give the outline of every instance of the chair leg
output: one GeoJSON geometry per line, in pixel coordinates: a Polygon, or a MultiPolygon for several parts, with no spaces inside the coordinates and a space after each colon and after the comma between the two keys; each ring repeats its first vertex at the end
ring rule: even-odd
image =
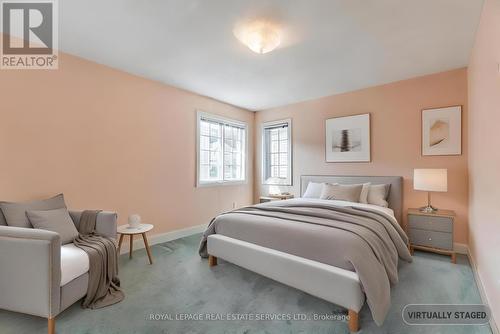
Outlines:
{"type": "Polygon", "coordinates": [[[349,309],[348,312],[349,319],[348,322],[348,327],[350,332],[355,332],[359,331],[359,317],[358,313],[354,311],[349,309]]]}
{"type": "Polygon", "coordinates": [[[217,264],[217,257],[210,255],[209,254],[208,262],[210,267],[216,266],[217,264]]]}
{"type": "Polygon", "coordinates": [[[48,334],[55,334],[55,319],[53,316],[52,318],[48,318],[48,334]]]}

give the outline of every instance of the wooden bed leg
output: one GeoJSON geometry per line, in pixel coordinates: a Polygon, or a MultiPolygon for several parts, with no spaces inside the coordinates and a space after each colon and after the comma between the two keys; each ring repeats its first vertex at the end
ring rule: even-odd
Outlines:
{"type": "Polygon", "coordinates": [[[349,309],[348,312],[348,316],[349,318],[348,323],[348,327],[350,332],[355,332],[359,331],[359,317],[358,313],[354,311],[349,309]]]}
{"type": "Polygon", "coordinates": [[[55,334],[55,318],[48,318],[48,334],[55,334]]]}
{"type": "Polygon", "coordinates": [[[210,255],[209,254],[208,262],[210,267],[216,266],[217,264],[217,257],[210,255]]]}

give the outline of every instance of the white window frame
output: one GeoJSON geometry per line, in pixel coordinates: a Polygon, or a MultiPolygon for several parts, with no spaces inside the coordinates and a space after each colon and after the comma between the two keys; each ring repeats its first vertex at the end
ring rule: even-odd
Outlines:
{"type": "MultiPolygon", "coordinates": [[[[196,120],[196,187],[202,187],[224,185],[230,185],[247,184],[248,176],[248,123],[241,121],[227,118],[201,111],[198,110],[196,120]],[[200,128],[200,122],[202,118],[211,120],[212,121],[224,124],[240,127],[244,129],[244,147],[242,150],[243,157],[242,168],[244,168],[243,174],[244,180],[228,180],[204,181],[200,180],[200,141],[201,137],[200,128]]],[[[222,169],[224,169],[224,131],[223,129],[222,140],[222,169]]],[[[224,170],[222,170],[222,178],[224,178],[224,170]]]]}
{"type": "Polygon", "coordinates": [[[261,128],[261,141],[262,145],[261,152],[261,180],[263,185],[272,185],[293,186],[293,169],[292,162],[293,164],[292,137],[292,118],[287,118],[289,119],[284,119],[262,123],[261,128]],[[288,154],[288,173],[287,177],[285,181],[280,183],[271,182],[266,180],[266,172],[267,168],[266,164],[268,160],[265,158],[266,154],[268,154],[266,145],[267,145],[265,137],[265,129],[272,128],[282,124],[287,124],[288,140],[288,146],[287,150],[288,154]]]}

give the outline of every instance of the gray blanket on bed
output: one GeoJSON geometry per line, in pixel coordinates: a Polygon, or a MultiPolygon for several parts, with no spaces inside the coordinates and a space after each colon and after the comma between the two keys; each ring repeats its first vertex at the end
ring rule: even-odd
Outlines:
{"type": "Polygon", "coordinates": [[[117,303],[124,299],[124,294],[120,288],[120,282],[118,276],[118,264],[117,251],[115,243],[112,239],[95,234],[95,228],[98,211],[87,210],[82,213],[79,225],[79,236],[74,239],[75,246],[82,249],[88,254],[89,260],[89,279],[87,293],[82,302],[82,307],[85,308],[97,309],[117,303]]]}
{"type": "Polygon", "coordinates": [[[212,220],[202,238],[199,251],[202,257],[207,257],[207,236],[216,233],[280,251],[356,272],[359,277],[375,322],[380,326],[383,322],[390,306],[390,285],[398,282],[398,259],[413,261],[407,247],[408,238],[395,219],[379,211],[365,208],[344,207],[301,200],[279,201],[247,207],[220,215],[212,220]]]}

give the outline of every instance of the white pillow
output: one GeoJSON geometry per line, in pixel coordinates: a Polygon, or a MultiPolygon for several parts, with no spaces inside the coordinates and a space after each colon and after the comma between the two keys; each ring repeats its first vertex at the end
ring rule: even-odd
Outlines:
{"type": "Polygon", "coordinates": [[[382,184],[378,185],[371,185],[368,194],[367,200],[369,204],[377,205],[383,207],[388,207],[387,197],[388,197],[390,186],[390,184],[382,184]]]}
{"type": "Polygon", "coordinates": [[[302,197],[305,198],[313,198],[318,199],[320,198],[324,183],[309,182],[306,190],[302,197]]]}
{"type": "Polygon", "coordinates": [[[360,196],[359,203],[369,204],[368,203],[368,195],[371,183],[364,183],[362,189],[360,196]]]}

